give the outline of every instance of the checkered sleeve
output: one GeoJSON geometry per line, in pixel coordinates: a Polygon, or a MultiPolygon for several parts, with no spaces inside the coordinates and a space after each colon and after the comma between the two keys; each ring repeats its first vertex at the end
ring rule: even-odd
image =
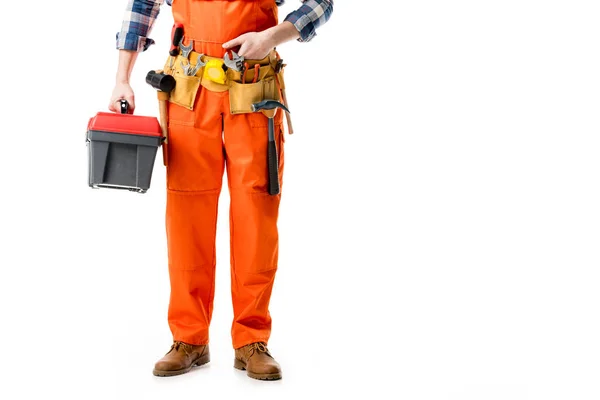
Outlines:
{"type": "Polygon", "coordinates": [[[300,34],[299,42],[307,42],[313,39],[316,35],[317,28],[328,21],[333,11],[333,0],[301,0],[303,4],[299,9],[287,15],[285,21],[291,22],[298,30],[300,34]]]}
{"type": "Polygon", "coordinates": [[[161,6],[165,0],[128,0],[121,30],[116,36],[116,48],[140,52],[148,49],[155,42],[151,39],[148,36],[159,13],[161,6]]]}

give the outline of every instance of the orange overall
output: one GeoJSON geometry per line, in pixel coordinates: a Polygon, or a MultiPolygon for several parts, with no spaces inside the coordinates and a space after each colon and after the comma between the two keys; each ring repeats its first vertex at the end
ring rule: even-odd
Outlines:
{"type": "MultiPolygon", "coordinates": [[[[166,223],[171,291],[168,318],[174,340],[196,345],[208,343],[215,285],[215,241],[218,200],[226,166],[230,199],[231,288],[234,313],[232,328],[232,338],[234,349],[255,342],[268,342],[271,329],[271,319],[268,308],[278,261],[278,236],[277,223],[280,195],[272,196],[267,193],[268,180],[267,163],[268,119],[262,113],[230,114],[228,92],[213,92],[201,86],[197,95],[194,110],[190,110],[175,104],[169,103],[169,137],[168,154],[166,223]]],[[[274,0],[225,1],[221,0],[173,0],[174,21],[183,24],[186,45],[193,39],[194,51],[210,56],[222,58],[225,53],[222,44],[244,33],[262,31],[278,23],[277,7],[274,0]]],[[[278,151],[280,180],[283,172],[283,154],[282,111],[275,116],[275,132],[278,151]]]]}

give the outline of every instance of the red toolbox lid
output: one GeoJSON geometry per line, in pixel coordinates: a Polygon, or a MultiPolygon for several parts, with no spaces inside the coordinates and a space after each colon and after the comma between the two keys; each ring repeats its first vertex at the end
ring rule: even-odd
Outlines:
{"type": "Polygon", "coordinates": [[[162,136],[162,130],[159,122],[156,117],[143,116],[128,114],[121,114],[105,112],[98,112],[95,116],[90,119],[88,125],[88,131],[100,131],[151,136],[162,136]]]}

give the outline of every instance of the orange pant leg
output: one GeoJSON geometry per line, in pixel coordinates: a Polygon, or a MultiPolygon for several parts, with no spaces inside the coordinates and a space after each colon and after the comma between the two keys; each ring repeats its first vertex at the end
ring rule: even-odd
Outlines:
{"type": "MultiPolygon", "coordinates": [[[[225,115],[224,141],[225,145],[227,171],[230,194],[231,288],[234,311],[234,320],[232,326],[232,339],[234,348],[238,348],[250,343],[260,341],[268,342],[271,330],[271,319],[269,311],[269,302],[277,268],[278,254],[278,240],[277,219],[281,195],[270,196],[267,191],[268,180],[267,163],[268,119],[261,114],[225,115]]],[[[279,156],[280,182],[283,174],[283,158],[282,113],[278,113],[275,132],[279,156]]]]}
{"type": "Polygon", "coordinates": [[[201,90],[194,112],[170,103],[169,112],[169,164],[167,168],[167,193],[166,224],[171,292],[168,316],[169,323],[174,339],[191,344],[207,344],[209,339],[209,326],[213,309],[215,261],[215,241],[218,201],[224,169],[224,160],[222,138],[222,120],[221,109],[223,94],[201,90]]]}

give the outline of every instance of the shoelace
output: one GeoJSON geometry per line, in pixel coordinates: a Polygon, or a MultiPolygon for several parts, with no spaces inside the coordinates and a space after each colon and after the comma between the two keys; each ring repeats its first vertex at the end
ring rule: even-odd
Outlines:
{"type": "Polygon", "coordinates": [[[267,354],[267,355],[271,356],[265,344],[261,342],[257,342],[259,343],[255,343],[251,344],[248,350],[250,351],[250,355],[254,355],[254,352],[263,353],[267,354]]]}
{"type": "Polygon", "coordinates": [[[174,348],[177,352],[180,348],[184,351],[186,355],[189,355],[192,351],[192,346],[183,342],[175,341],[172,346],[169,352],[170,353],[174,348]]]}

